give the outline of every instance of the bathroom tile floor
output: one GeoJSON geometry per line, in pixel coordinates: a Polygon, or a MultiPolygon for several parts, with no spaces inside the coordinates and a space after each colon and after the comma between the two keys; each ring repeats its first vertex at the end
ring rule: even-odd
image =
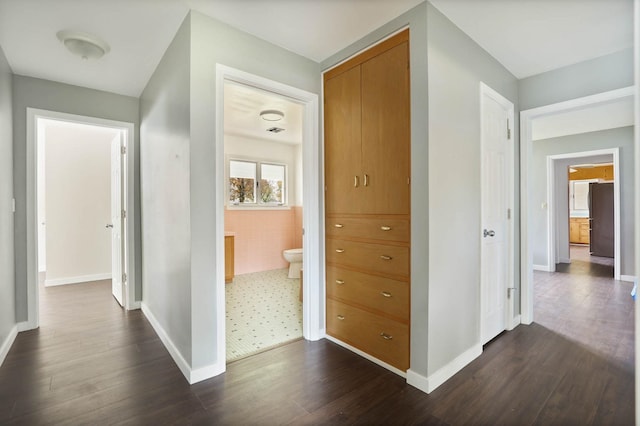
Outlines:
{"type": "Polygon", "coordinates": [[[235,277],[233,282],[226,285],[226,354],[227,362],[238,360],[245,357],[302,337],[302,304],[299,300],[299,293],[300,279],[287,279],[288,268],[269,271],[239,275],[235,277]]]}

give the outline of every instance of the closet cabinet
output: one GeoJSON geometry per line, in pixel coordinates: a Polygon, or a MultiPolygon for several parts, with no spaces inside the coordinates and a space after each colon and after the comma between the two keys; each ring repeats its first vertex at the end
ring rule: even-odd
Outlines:
{"type": "Polygon", "coordinates": [[[410,138],[409,31],[406,30],[386,40],[324,74],[325,158],[325,191],[327,322],[327,334],[354,347],[402,371],[409,369],[410,303],[410,138]]]}

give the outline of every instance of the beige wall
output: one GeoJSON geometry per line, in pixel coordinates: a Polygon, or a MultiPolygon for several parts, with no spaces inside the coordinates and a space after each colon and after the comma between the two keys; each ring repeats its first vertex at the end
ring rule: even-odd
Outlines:
{"type": "Polygon", "coordinates": [[[109,278],[111,271],[111,230],[106,228],[106,224],[111,222],[111,184],[110,180],[111,142],[117,135],[117,130],[81,125],[57,122],[45,126],[45,139],[44,143],[45,159],[46,250],[47,264],[45,285],[63,284],[109,278]]]}

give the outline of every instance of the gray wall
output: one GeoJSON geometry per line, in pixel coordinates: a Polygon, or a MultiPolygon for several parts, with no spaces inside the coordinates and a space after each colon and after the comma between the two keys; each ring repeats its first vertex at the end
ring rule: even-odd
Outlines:
{"type": "Polygon", "coordinates": [[[429,320],[429,272],[427,259],[429,255],[429,216],[428,177],[426,163],[428,159],[428,105],[427,100],[428,90],[427,67],[427,4],[423,3],[375,31],[342,51],[322,62],[321,67],[325,70],[371,45],[373,43],[406,26],[410,26],[411,108],[411,172],[413,184],[411,190],[411,320],[411,371],[427,377],[429,364],[428,355],[428,338],[432,330],[429,320]]]}
{"type": "MultiPolygon", "coordinates": [[[[533,185],[533,198],[531,206],[540,206],[546,199],[546,156],[551,155],[620,147],[621,229],[621,274],[634,276],[635,253],[633,236],[635,231],[634,222],[634,159],[633,126],[535,141],[533,143],[533,169],[541,172],[535,174],[533,185]]],[[[531,210],[533,227],[530,233],[534,238],[533,242],[534,264],[546,264],[547,231],[546,210],[535,208],[531,210]]],[[[577,162],[582,163],[585,159],[581,159],[577,162]]]]}
{"type": "Polygon", "coordinates": [[[547,72],[520,80],[519,85],[520,109],[524,110],[568,100],[596,94],[634,85],[633,72],[633,53],[631,48],[615,53],[547,72]]]}
{"type": "Polygon", "coordinates": [[[1,48],[0,47],[0,345],[2,345],[16,323],[15,305],[14,256],[14,232],[13,228],[14,218],[12,210],[13,186],[13,168],[12,111],[12,72],[1,48]]]}
{"type": "MultiPolygon", "coordinates": [[[[139,99],[50,81],[15,75],[13,79],[13,114],[14,144],[13,148],[14,172],[14,192],[16,200],[15,229],[15,247],[16,301],[17,321],[27,321],[27,255],[26,168],[26,111],[28,107],[53,111],[101,118],[134,123],[136,134],[133,143],[135,158],[139,159],[138,131],[139,127],[139,99]]],[[[139,233],[140,225],[139,171],[137,166],[133,177],[135,188],[135,206],[136,246],[139,247],[140,237],[139,233]]],[[[141,259],[140,252],[137,249],[135,270],[136,284],[136,300],[141,300],[141,271],[139,267],[141,259]]]]}
{"type": "MultiPolygon", "coordinates": [[[[518,90],[516,78],[429,3],[428,16],[429,136],[429,258],[429,374],[433,373],[473,346],[479,344],[480,292],[480,219],[481,215],[480,134],[480,82],[483,82],[514,103],[516,118],[518,114],[518,90]]],[[[518,282],[520,265],[516,265],[515,275],[518,282]]],[[[519,211],[516,207],[513,218],[519,218],[519,211]]],[[[517,159],[519,154],[516,148],[513,156],[517,159]]],[[[516,221],[515,227],[516,233],[520,226],[516,221]]],[[[514,246],[518,248],[519,242],[516,238],[514,246]]],[[[517,136],[513,142],[518,147],[517,136]]],[[[515,207],[520,204],[515,197],[515,207]]],[[[516,127],[513,135],[519,135],[516,127]]],[[[516,168],[514,176],[520,175],[516,168]]]]}
{"type": "Polygon", "coordinates": [[[189,192],[190,96],[190,53],[191,33],[190,18],[187,16],[143,92],[140,101],[141,129],[141,179],[142,213],[143,287],[144,303],[170,337],[187,362],[191,360],[191,284],[190,261],[190,196],[189,192]]]}
{"type": "Polygon", "coordinates": [[[225,360],[217,360],[216,333],[216,241],[222,235],[216,235],[217,207],[215,197],[216,174],[216,64],[221,64],[293,86],[314,93],[320,93],[320,73],[318,64],[199,13],[191,11],[142,95],[141,104],[143,149],[142,153],[144,236],[143,241],[145,277],[144,299],[192,369],[202,368],[225,360]]]}
{"type": "Polygon", "coordinates": [[[216,259],[216,241],[223,241],[223,235],[216,235],[215,223],[218,219],[214,185],[224,185],[216,180],[215,148],[216,144],[216,100],[215,65],[221,64],[314,93],[320,94],[319,64],[199,13],[192,11],[191,104],[190,182],[191,204],[191,247],[193,358],[192,367],[197,368],[224,360],[216,360],[215,320],[216,316],[216,281],[217,265],[211,260],[216,259]]]}

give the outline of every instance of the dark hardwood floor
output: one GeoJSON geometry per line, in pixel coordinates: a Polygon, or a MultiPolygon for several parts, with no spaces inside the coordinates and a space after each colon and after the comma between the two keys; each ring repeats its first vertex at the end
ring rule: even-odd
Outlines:
{"type": "Polygon", "coordinates": [[[404,379],[326,340],[315,342],[298,341],[230,364],[225,374],[190,387],[140,311],[123,312],[111,297],[109,281],[42,289],[41,329],[19,334],[0,372],[0,424],[41,424],[72,425],[133,424],[137,425],[192,424],[270,425],[275,424],[412,424],[543,425],[634,424],[634,365],[587,345],[546,324],[516,327],[485,346],[484,354],[435,391],[428,395],[406,384],[404,379]]]}

